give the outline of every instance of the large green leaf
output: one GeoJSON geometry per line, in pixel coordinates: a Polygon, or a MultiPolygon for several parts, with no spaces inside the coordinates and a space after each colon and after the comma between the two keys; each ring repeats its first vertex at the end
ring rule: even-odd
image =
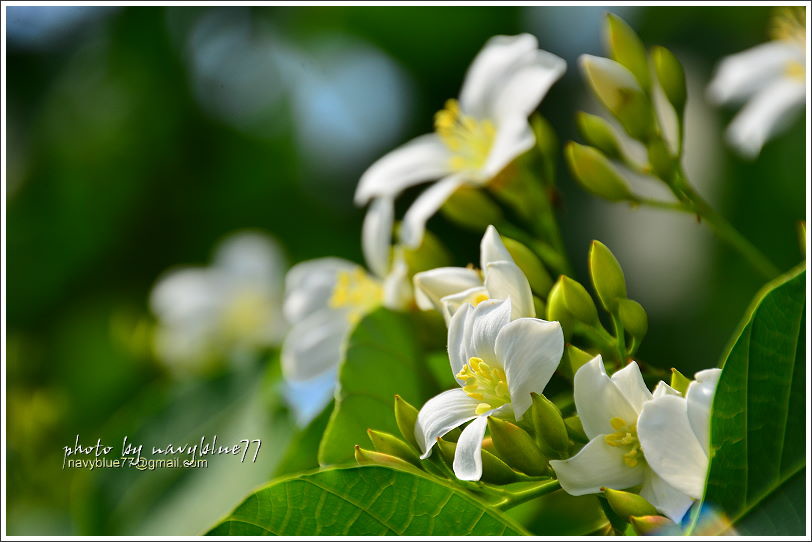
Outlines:
{"type": "Polygon", "coordinates": [[[447,483],[418,474],[375,466],[336,468],[277,480],[253,493],[226,518],[210,531],[209,535],[332,535],[415,535],[419,536],[466,535],[492,536],[525,534],[521,528],[502,514],[447,483]]]}
{"type": "Polygon", "coordinates": [[[800,535],[804,533],[805,506],[802,491],[797,491],[796,482],[805,465],[805,383],[806,379],[805,342],[805,269],[801,268],[777,279],[765,287],[756,299],[732,345],[725,360],[715,396],[711,421],[710,452],[711,457],[703,509],[720,515],[735,528],[741,527],[751,534],[800,535]],[[755,521],[768,516],[763,511],[782,508],[782,521],[755,521]]]}
{"type": "Polygon", "coordinates": [[[358,323],[349,340],[344,361],[340,369],[334,409],[319,449],[319,461],[321,465],[333,465],[354,461],[354,444],[364,445],[368,444],[367,429],[372,428],[392,433],[398,432],[393,413],[394,394],[398,394],[418,407],[429,394],[428,385],[431,381],[421,360],[411,322],[407,315],[382,308],[368,315],[358,323]]]}

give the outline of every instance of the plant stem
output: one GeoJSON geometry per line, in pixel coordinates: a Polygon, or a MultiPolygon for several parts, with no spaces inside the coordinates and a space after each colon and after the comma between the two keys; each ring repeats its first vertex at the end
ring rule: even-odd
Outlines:
{"type": "Polygon", "coordinates": [[[693,210],[681,202],[668,202],[659,200],[643,198],[636,198],[638,199],[630,201],[632,206],[639,205],[649,207],[686,213],[693,214],[693,210]]]}
{"type": "Polygon", "coordinates": [[[554,479],[545,481],[518,492],[512,492],[506,491],[505,500],[494,505],[501,509],[508,509],[533,499],[550,493],[561,488],[558,480],[554,479]]]}

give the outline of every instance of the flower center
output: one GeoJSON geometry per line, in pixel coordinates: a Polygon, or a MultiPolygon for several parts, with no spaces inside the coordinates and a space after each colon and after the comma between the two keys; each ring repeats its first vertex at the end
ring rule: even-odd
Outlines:
{"type": "Polygon", "coordinates": [[[264,325],[270,317],[268,305],[262,293],[251,289],[245,289],[237,294],[227,306],[222,315],[222,329],[225,336],[232,340],[250,339],[262,331],[264,325]]]}
{"type": "Polygon", "coordinates": [[[510,394],[508,389],[506,376],[504,370],[499,367],[492,367],[480,358],[476,357],[471,357],[466,365],[457,373],[456,377],[464,381],[463,391],[473,399],[480,401],[476,408],[476,414],[480,415],[490,410],[511,402],[510,394]]]}
{"type": "Polygon", "coordinates": [[[629,451],[624,454],[624,463],[629,467],[635,467],[644,459],[641,451],[636,428],[636,423],[627,424],[627,422],[621,418],[617,417],[610,418],[610,423],[615,432],[604,436],[604,440],[608,445],[616,447],[630,447],[629,451]]]}
{"type": "Polygon", "coordinates": [[[775,40],[795,42],[803,47],[805,43],[805,17],[804,8],[799,6],[791,7],[785,6],[777,9],[771,20],[770,33],[770,37],[775,40]]]}
{"type": "Polygon", "coordinates": [[[496,131],[492,122],[488,120],[480,120],[462,113],[457,100],[451,99],[445,103],[445,108],[435,114],[435,129],[437,133],[453,155],[450,161],[450,168],[456,171],[475,170],[481,169],[487,161],[495,137],[496,131]]]}
{"type": "Polygon", "coordinates": [[[333,308],[348,308],[348,319],[354,324],[365,314],[369,312],[380,304],[383,297],[383,289],[379,282],[370,277],[363,269],[357,268],[350,271],[342,271],[338,273],[337,280],[328,305],[333,308]]]}

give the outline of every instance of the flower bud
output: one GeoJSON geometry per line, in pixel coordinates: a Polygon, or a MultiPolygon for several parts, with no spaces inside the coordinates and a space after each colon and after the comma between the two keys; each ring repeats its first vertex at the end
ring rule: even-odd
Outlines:
{"type": "Polygon", "coordinates": [[[579,112],[576,118],[580,133],[589,143],[598,149],[610,158],[621,158],[621,150],[615,134],[610,125],[606,120],[599,116],[583,112],[579,112]]]}
{"type": "Polygon", "coordinates": [[[552,286],[553,282],[549,274],[537,256],[528,248],[523,244],[513,239],[502,236],[501,238],[505,246],[515,262],[527,278],[532,290],[541,295],[546,295],[552,286]]]}
{"type": "Polygon", "coordinates": [[[562,327],[565,339],[568,340],[572,333],[572,328],[575,318],[567,309],[565,304],[561,280],[559,279],[553,286],[549,293],[547,303],[547,309],[546,313],[548,321],[558,321],[562,327]]]}
{"type": "Polygon", "coordinates": [[[671,104],[679,117],[682,117],[687,97],[686,81],[683,67],[674,55],[666,48],[659,46],[652,47],[651,56],[653,65],[659,84],[668,100],[671,104]]]}
{"type": "Polygon", "coordinates": [[[682,534],[678,526],[672,521],[664,516],[656,515],[648,515],[646,516],[631,516],[629,519],[634,531],[639,535],[643,536],[647,535],[674,536],[682,534]]]}
{"type": "Polygon", "coordinates": [[[418,247],[414,249],[403,247],[403,256],[411,274],[450,265],[451,258],[446,248],[433,232],[426,230],[421,243],[418,247]]]}
{"type": "Polygon", "coordinates": [[[420,459],[413,449],[406,443],[391,434],[371,429],[367,429],[367,433],[371,442],[376,451],[397,457],[406,461],[420,468],[420,459]]]}
{"type": "Polygon", "coordinates": [[[634,338],[641,342],[647,331],[648,325],[647,313],[644,308],[636,301],[629,299],[620,299],[618,302],[618,316],[625,330],[634,338]]]}
{"type": "Polygon", "coordinates": [[[518,426],[507,421],[491,416],[487,420],[489,430],[499,457],[512,467],[519,471],[532,476],[542,475],[547,472],[547,459],[536,444],[531,436],[518,426]]]}
{"type": "Polygon", "coordinates": [[[387,454],[363,449],[359,445],[355,445],[355,456],[356,462],[360,465],[379,465],[406,470],[414,471],[415,467],[411,464],[397,457],[387,454]]]}
{"type": "Polygon", "coordinates": [[[586,324],[590,325],[598,323],[597,309],[591,296],[581,284],[569,277],[562,275],[559,280],[563,294],[563,297],[566,309],[578,320],[586,324]]]}
{"type": "MultiPolygon", "coordinates": [[[[488,482],[499,484],[504,484],[520,480],[521,476],[504,462],[484,447],[481,451],[482,465],[482,480],[488,482]]],[[[448,464],[453,464],[456,448],[456,443],[447,441],[438,437],[437,445],[442,455],[448,464]]]]}
{"type": "Polygon", "coordinates": [[[691,380],[682,374],[681,372],[674,368],[671,369],[672,372],[670,386],[684,396],[685,395],[690,384],[691,380]]]}
{"type": "Polygon", "coordinates": [[[418,414],[418,410],[397,394],[394,397],[394,412],[397,425],[400,432],[404,439],[416,449],[419,450],[419,445],[415,436],[415,430],[418,414]]]}
{"type": "Polygon", "coordinates": [[[607,109],[621,124],[626,132],[636,140],[646,140],[654,130],[654,115],[651,103],[633,74],[626,67],[611,59],[589,55],[581,55],[580,60],[581,68],[593,91],[607,109]]]}
{"type": "Polygon", "coordinates": [[[575,415],[564,419],[564,422],[570,437],[575,441],[582,443],[588,442],[589,440],[584,431],[579,416],[575,415]]]}
{"type": "Polygon", "coordinates": [[[596,357],[595,355],[585,351],[569,343],[565,348],[563,359],[565,358],[569,365],[573,375],[584,365],[596,357]]]}
{"type": "Polygon", "coordinates": [[[569,449],[569,438],[566,427],[558,407],[543,395],[531,393],[532,400],[531,417],[537,442],[543,453],[549,457],[560,458],[567,457],[569,449]]]}
{"type": "Polygon", "coordinates": [[[659,137],[651,139],[647,145],[648,160],[652,171],[657,177],[670,184],[671,182],[677,165],[665,141],[659,137]]]}
{"type": "Polygon", "coordinates": [[[650,85],[650,79],[648,61],[645,49],[640,39],[631,27],[617,15],[607,13],[606,36],[608,49],[612,58],[627,68],[635,77],[643,89],[648,89],[650,85]]]}
{"type": "Polygon", "coordinates": [[[602,305],[607,311],[615,313],[619,299],[626,298],[627,293],[624,273],[618,261],[609,249],[601,242],[593,240],[589,253],[589,265],[590,273],[595,290],[602,305]]]}
{"type": "Polygon", "coordinates": [[[501,223],[502,219],[502,212],[499,206],[482,191],[474,187],[462,186],[456,190],[440,209],[443,215],[453,222],[465,228],[477,231],[483,231],[488,225],[501,223]]]}
{"type": "Polygon", "coordinates": [[[578,144],[570,141],[565,148],[565,154],[574,177],[585,189],[595,195],[611,201],[621,201],[628,200],[633,198],[626,181],[607,158],[597,148],[578,144]]]}
{"type": "Polygon", "coordinates": [[[612,510],[621,518],[626,519],[632,516],[643,516],[658,515],[658,511],[644,498],[638,494],[606,488],[601,488],[612,510]]]}

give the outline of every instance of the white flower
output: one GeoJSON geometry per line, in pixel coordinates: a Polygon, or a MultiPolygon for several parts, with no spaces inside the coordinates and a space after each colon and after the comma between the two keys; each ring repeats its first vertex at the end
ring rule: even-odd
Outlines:
{"type": "Polygon", "coordinates": [[[456,189],[464,184],[484,186],[516,158],[534,146],[535,138],[527,119],[553,84],[565,72],[566,64],[562,58],[538,49],[537,39],[528,33],[515,36],[496,36],[490,39],[469,68],[458,100],[449,100],[444,109],[435,115],[435,132],[418,137],[382,157],[363,174],[355,194],[356,204],[363,205],[373,199],[380,199],[383,205],[392,206],[395,197],[409,187],[429,181],[437,181],[419,196],[404,216],[400,232],[402,243],[414,248],[420,244],[427,220],[437,211],[456,189]]]}
{"type": "Polygon", "coordinates": [[[150,306],[159,321],[153,341],[157,356],[178,370],[203,368],[207,363],[223,356],[236,357],[249,355],[263,348],[275,345],[280,341],[287,327],[282,316],[282,283],[284,260],[275,243],[265,236],[255,232],[243,232],[231,236],[222,242],[216,250],[213,264],[208,267],[192,267],[171,271],[159,279],[150,295],[150,306]]]}
{"type": "MultiPolygon", "coordinates": [[[[600,355],[578,369],[574,379],[574,397],[577,411],[586,434],[591,440],[573,457],[566,460],[554,460],[550,462],[563,489],[574,496],[600,492],[600,488],[626,489],[641,485],[640,494],[662,513],[678,523],[693,502],[692,497],[671,484],[648,464],[649,453],[658,456],[673,441],[645,440],[640,430],[641,414],[654,399],[673,397],[676,401],[684,401],[675,390],[661,381],[652,395],[646,386],[636,362],[632,362],[609,378],[600,355]]],[[[668,419],[665,424],[668,428],[680,422],[668,419]]],[[[679,468],[691,466],[683,463],[679,468]]]]}
{"type": "Polygon", "coordinates": [[[481,241],[480,248],[480,271],[467,267],[443,267],[415,274],[413,280],[415,288],[415,298],[419,307],[424,310],[436,309],[443,314],[447,322],[460,307],[466,303],[476,305],[485,299],[511,299],[513,319],[521,317],[536,317],[531,288],[525,275],[516,264],[493,226],[489,226],[481,241]]]}
{"type": "Polygon", "coordinates": [[[722,60],[708,89],[709,98],[718,103],[736,103],[747,102],[728,127],[727,136],[730,143],[747,157],[757,156],[766,141],[774,134],[784,128],[805,103],[806,84],[805,63],[805,14],[803,8],[783,8],[776,16],[773,22],[772,34],[773,40],[727,57],[722,60]]]}
{"type": "Polygon", "coordinates": [[[415,436],[421,448],[423,458],[428,457],[437,438],[468,421],[473,420],[463,431],[457,443],[453,467],[456,476],[462,480],[479,480],[482,473],[481,446],[489,415],[520,419],[531,405],[531,392],[541,393],[559,364],[564,345],[563,334],[559,323],[532,318],[511,319],[511,300],[485,300],[475,307],[466,303],[452,317],[448,332],[448,351],[451,368],[460,388],[445,391],[426,402],[419,412],[415,429],[415,436]]]}

